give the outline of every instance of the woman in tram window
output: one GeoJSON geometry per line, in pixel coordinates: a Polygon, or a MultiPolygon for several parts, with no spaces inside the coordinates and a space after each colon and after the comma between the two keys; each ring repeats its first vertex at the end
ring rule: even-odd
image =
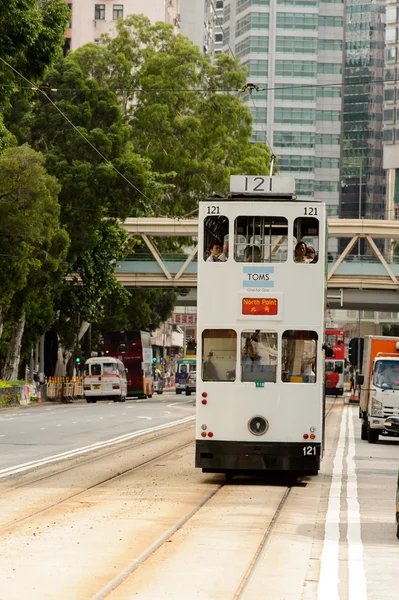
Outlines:
{"type": "Polygon", "coordinates": [[[294,257],[295,262],[300,263],[309,263],[309,258],[307,257],[308,249],[307,245],[305,242],[301,241],[296,244],[295,249],[295,259],[294,257]]]}
{"type": "Polygon", "coordinates": [[[261,252],[259,246],[252,246],[248,245],[244,250],[244,254],[245,262],[261,262],[261,252]]]}

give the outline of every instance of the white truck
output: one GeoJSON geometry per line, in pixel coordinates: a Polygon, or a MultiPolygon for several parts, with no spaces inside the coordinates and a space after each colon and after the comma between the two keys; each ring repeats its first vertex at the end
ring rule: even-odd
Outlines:
{"type": "Polygon", "coordinates": [[[379,336],[365,336],[364,341],[363,361],[361,375],[359,381],[361,385],[360,396],[359,416],[362,420],[361,433],[361,439],[373,444],[377,443],[379,435],[393,435],[385,427],[385,420],[390,417],[399,417],[399,338],[379,336]]]}

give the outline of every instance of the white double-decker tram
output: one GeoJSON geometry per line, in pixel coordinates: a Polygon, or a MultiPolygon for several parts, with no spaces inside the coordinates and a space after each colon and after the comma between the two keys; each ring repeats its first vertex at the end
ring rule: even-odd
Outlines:
{"type": "Polygon", "coordinates": [[[295,181],[290,177],[265,177],[231,176],[230,196],[226,199],[214,197],[200,203],[199,234],[197,354],[196,465],[206,472],[222,472],[228,474],[262,471],[288,471],[299,474],[316,474],[319,469],[323,446],[324,404],[324,354],[323,350],[325,291],[325,245],[326,241],[325,208],[322,203],[296,200],[295,181]]]}

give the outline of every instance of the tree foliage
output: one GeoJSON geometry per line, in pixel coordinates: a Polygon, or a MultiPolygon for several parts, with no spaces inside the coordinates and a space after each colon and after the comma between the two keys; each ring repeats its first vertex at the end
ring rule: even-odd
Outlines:
{"type": "MultiPolygon", "coordinates": [[[[2,0],[0,6],[0,56],[17,71],[36,83],[53,60],[61,51],[66,27],[70,18],[70,10],[64,0],[47,0],[43,3],[39,0],[2,0]]],[[[5,103],[16,87],[25,87],[26,83],[5,64],[0,62],[0,83],[7,87],[0,87],[0,104],[5,103]]]]}
{"type": "Polygon", "coordinates": [[[230,174],[242,172],[249,174],[268,173],[271,151],[263,144],[250,144],[252,117],[249,109],[243,104],[238,92],[246,82],[246,69],[238,65],[238,61],[224,54],[217,56],[214,65],[183,35],[175,35],[171,26],[161,23],[152,24],[144,15],[133,15],[118,24],[118,35],[114,38],[104,36],[100,46],[90,44],[76,51],[73,56],[87,76],[116,91],[126,120],[132,127],[132,141],[137,152],[150,160],[154,170],[165,175],[173,185],[163,196],[162,205],[165,212],[171,215],[183,214],[196,208],[199,200],[213,193],[227,193],[230,174]]]}

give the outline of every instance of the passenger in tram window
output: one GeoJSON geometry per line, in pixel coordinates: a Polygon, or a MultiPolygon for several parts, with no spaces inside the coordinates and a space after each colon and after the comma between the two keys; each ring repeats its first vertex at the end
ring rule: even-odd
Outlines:
{"type": "Polygon", "coordinates": [[[216,381],[219,379],[216,368],[213,362],[213,352],[209,352],[207,359],[204,363],[203,366],[203,380],[206,381],[216,381]]]}
{"type": "Polygon", "coordinates": [[[318,257],[313,247],[309,246],[307,246],[307,251],[306,258],[307,258],[309,263],[316,263],[318,259],[318,257]]]}
{"type": "Polygon", "coordinates": [[[309,258],[308,260],[307,255],[308,249],[306,243],[301,241],[296,244],[295,249],[295,262],[304,263],[309,263],[309,258]]]}
{"type": "Polygon", "coordinates": [[[259,246],[252,246],[248,245],[244,250],[244,254],[245,262],[261,262],[261,252],[259,246]]]}
{"type": "Polygon", "coordinates": [[[224,261],[220,260],[220,256],[222,253],[222,246],[219,242],[215,241],[211,244],[209,251],[210,251],[210,256],[208,257],[206,262],[222,262],[224,261]]]}
{"type": "Polygon", "coordinates": [[[229,237],[227,234],[224,238],[223,247],[223,251],[221,255],[220,253],[219,260],[219,261],[223,262],[227,261],[229,254],[229,237]]]}

